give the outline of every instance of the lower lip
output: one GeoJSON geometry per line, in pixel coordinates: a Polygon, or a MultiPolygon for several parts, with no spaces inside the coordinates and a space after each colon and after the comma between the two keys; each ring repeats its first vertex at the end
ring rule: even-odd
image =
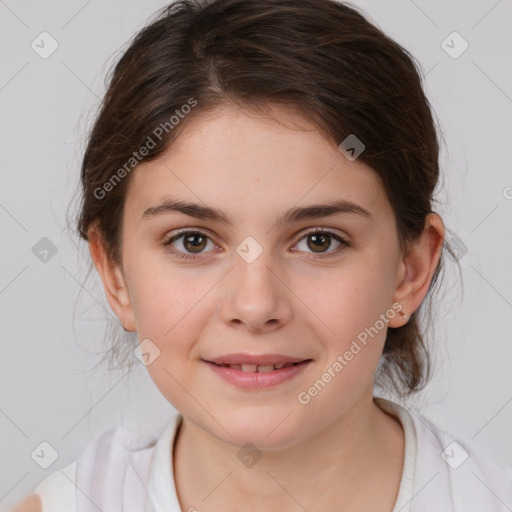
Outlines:
{"type": "Polygon", "coordinates": [[[275,386],[293,378],[301,373],[312,360],[308,360],[293,366],[286,367],[268,372],[246,372],[228,367],[223,367],[205,360],[205,362],[215,373],[228,382],[238,387],[245,389],[257,389],[275,386]]]}

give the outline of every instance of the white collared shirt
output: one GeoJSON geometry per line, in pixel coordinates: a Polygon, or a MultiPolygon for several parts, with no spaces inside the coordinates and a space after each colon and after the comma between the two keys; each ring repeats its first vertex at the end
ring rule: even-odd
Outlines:
{"type": "MultiPolygon", "coordinates": [[[[43,512],[90,512],[98,510],[105,512],[181,512],[173,474],[172,453],[175,437],[182,420],[181,414],[176,414],[170,420],[158,438],[142,444],[136,432],[121,426],[106,432],[99,438],[91,442],[76,461],[44,479],[34,490],[41,498],[43,512]]],[[[510,512],[512,508],[512,480],[510,469],[504,470],[483,455],[473,446],[458,440],[441,430],[423,416],[398,404],[382,398],[375,398],[376,404],[399,419],[405,433],[405,449],[403,470],[397,499],[392,512],[510,512]]]]}

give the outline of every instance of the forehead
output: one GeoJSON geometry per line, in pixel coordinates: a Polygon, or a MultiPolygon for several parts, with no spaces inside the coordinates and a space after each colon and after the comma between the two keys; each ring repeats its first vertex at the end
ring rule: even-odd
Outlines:
{"type": "Polygon", "coordinates": [[[168,197],[179,198],[203,203],[250,217],[272,210],[276,213],[285,207],[341,198],[355,202],[369,210],[390,209],[377,174],[361,160],[349,161],[339,150],[337,146],[296,110],[283,107],[273,107],[272,113],[277,119],[259,114],[242,111],[234,106],[225,106],[190,118],[179,136],[157,159],[141,164],[132,172],[126,202],[138,211],[142,211],[149,206],[168,197]]]}

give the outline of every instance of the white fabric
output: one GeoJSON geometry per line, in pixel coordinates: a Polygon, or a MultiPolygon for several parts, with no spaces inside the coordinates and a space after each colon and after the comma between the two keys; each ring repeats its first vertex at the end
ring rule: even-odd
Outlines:
{"type": "Polygon", "coordinates": [[[53,473],[46,478],[35,488],[34,492],[38,494],[41,499],[43,512],[47,512],[57,511],[64,512],[76,510],[76,503],[75,499],[76,491],[75,483],[76,479],[76,461],[53,473]]]}
{"type": "MultiPolygon", "coordinates": [[[[172,451],[174,440],[183,416],[174,415],[158,438],[143,442],[135,432],[121,426],[109,431],[90,443],[76,462],[52,474],[40,483],[35,490],[41,497],[43,512],[88,512],[99,510],[105,512],[180,512],[173,474],[172,451]]],[[[379,407],[397,417],[403,426],[405,437],[404,466],[397,498],[393,512],[508,512],[512,511],[512,468],[504,470],[483,455],[473,446],[456,439],[433,424],[415,411],[381,398],[374,398],[379,407]],[[456,469],[448,464],[445,459],[453,466],[464,459],[465,451],[470,456],[456,469]]]]}

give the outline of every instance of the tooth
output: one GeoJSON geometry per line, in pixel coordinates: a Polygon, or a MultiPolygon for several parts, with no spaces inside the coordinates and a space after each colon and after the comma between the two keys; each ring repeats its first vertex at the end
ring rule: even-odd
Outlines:
{"type": "Polygon", "coordinates": [[[284,364],[275,364],[274,367],[275,365],[275,369],[280,369],[284,367],[286,365],[284,364]]]}
{"type": "Polygon", "coordinates": [[[249,364],[242,364],[241,366],[241,370],[244,372],[257,372],[257,365],[249,364]]]}
{"type": "Polygon", "coordinates": [[[241,365],[229,365],[229,367],[236,370],[240,370],[241,369],[241,365]]]}
{"type": "Polygon", "coordinates": [[[274,365],[261,365],[256,368],[258,368],[258,372],[262,373],[265,372],[269,372],[274,370],[274,365]]]}

